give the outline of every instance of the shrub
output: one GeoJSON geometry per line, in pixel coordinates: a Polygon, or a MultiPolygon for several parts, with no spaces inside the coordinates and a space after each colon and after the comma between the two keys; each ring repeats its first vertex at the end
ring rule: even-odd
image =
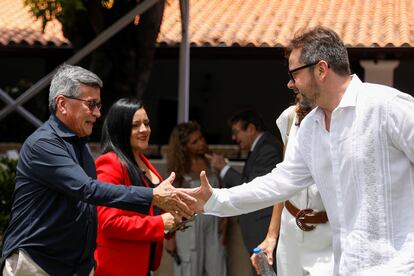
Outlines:
{"type": "Polygon", "coordinates": [[[16,173],[17,160],[14,160],[3,157],[0,157],[0,245],[2,240],[4,232],[8,224],[10,215],[11,207],[11,203],[12,195],[14,190],[16,173]]]}

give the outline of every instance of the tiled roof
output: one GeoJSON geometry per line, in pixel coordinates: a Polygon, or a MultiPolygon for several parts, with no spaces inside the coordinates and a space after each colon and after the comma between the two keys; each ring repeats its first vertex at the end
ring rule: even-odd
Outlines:
{"type": "MultiPolygon", "coordinates": [[[[319,24],[331,27],[339,33],[348,47],[414,47],[414,0],[190,0],[190,37],[192,45],[200,47],[206,46],[221,47],[241,46],[246,47],[282,47],[286,45],[293,34],[298,28],[313,26],[319,24]]],[[[55,21],[47,23],[45,34],[41,32],[41,21],[35,19],[23,4],[23,0],[0,0],[0,45],[21,44],[32,45],[36,44],[58,46],[69,44],[68,40],[63,36],[59,22],[55,21]]],[[[177,46],[181,39],[181,24],[179,4],[179,0],[168,0],[158,41],[159,45],[177,46]]]]}
{"type": "Polygon", "coordinates": [[[28,7],[24,6],[23,0],[0,0],[0,45],[10,45],[14,44],[25,45],[43,45],[60,46],[69,44],[69,41],[63,36],[62,31],[61,24],[56,20],[47,23],[44,34],[42,31],[42,24],[41,20],[37,20],[30,12],[28,7]]]}
{"type": "MultiPolygon", "coordinates": [[[[333,28],[341,37],[348,47],[383,47],[392,46],[397,47],[414,46],[414,0],[409,0],[190,0],[190,37],[193,46],[240,46],[271,47],[286,46],[295,31],[302,27],[314,26],[319,24],[333,28]]],[[[181,27],[179,1],[173,0],[167,5],[164,15],[164,19],[158,41],[163,44],[174,45],[181,40],[181,27]]]]}

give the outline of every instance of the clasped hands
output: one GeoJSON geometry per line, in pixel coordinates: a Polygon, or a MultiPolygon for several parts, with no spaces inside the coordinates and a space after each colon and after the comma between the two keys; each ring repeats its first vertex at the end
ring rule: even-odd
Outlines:
{"type": "MultiPolygon", "coordinates": [[[[175,178],[175,173],[172,172],[169,177],[162,182],[157,187],[153,189],[153,199],[152,204],[170,213],[174,218],[174,224],[180,223],[183,217],[189,219],[196,213],[200,213],[204,211],[204,205],[208,200],[212,194],[213,190],[207,179],[206,173],[203,170],[200,174],[201,185],[199,187],[190,189],[186,188],[175,188],[172,184],[175,178]]],[[[175,226],[172,224],[171,228],[175,226]]]]}

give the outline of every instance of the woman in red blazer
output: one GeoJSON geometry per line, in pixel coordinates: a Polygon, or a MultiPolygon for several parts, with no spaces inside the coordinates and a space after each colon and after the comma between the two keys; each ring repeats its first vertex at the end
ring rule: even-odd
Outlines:
{"type": "MultiPolygon", "coordinates": [[[[94,275],[130,275],[145,276],[159,267],[163,247],[164,231],[173,228],[175,224],[173,216],[169,213],[161,213],[160,209],[152,207],[147,215],[106,207],[98,207],[98,225],[97,246],[95,252],[95,258],[97,265],[94,275]]],[[[151,131],[147,114],[140,101],[133,99],[124,98],[117,101],[109,110],[103,126],[102,141],[103,155],[96,159],[97,176],[100,181],[123,185],[138,185],[153,187],[162,181],[161,176],[142,153],[147,148],[151,131]]]]}

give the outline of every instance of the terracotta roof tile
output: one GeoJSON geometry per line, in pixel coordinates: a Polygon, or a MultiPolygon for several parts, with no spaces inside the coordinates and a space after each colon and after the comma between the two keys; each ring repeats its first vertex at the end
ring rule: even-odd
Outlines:
{"type": "MultiPolygon", "coordinates": [[[[190,38],[193,46],[235,47],[281,47],[285,46],[296,30],[303,27],[310,27],[319,24],[331,27],[339,33],[348,47],[414,47],[414,0],[408,0],[236,0],[190,0],[190,38]]],[[[41,33],[41,22],[31,15],[28,8],[23,5],[23,0],[0,0],[0,45],[20,44],[61,46],[70,44],[68,40],[63,36],[60,24],[56,20],[48,23],[45,32],[41,33]]],[[[179,0],[170,0],[166,7],[158,41],[160,45],[176,46],[181,42],[181,24],[179,4],[179,0]]]]}
{"type": "Polygon", "coordinates": [[[61,25],[57,20],[53,20],[46,25],[45,31],[43,34],[41,20],[37,20],[30,12],[28,7],[24,6],[23,0],[0,0],[0,45],[21,44],[35,45],[37,44],[45,46],[48,45],[57,46],[68,45],[69,41],[63,36],[61,25]]]}
{"type": "MultiPolygon", "coordinates": [[[[389,47],[414,46],[414,1],[409,0],[273,0],[190,0],[190,36],[192,44],[196,46],[243,46],[272,47],[285,46],[296,30],[303,27],[311,27],[319,24],[330,27],[339,33],[348,47],[389,47]]],[[[159,44],[177,45],[181,38],[181,27],[179,1],[175,0],[167,4],[164,16],[164,20],[158,40],[159,44]]]]}

